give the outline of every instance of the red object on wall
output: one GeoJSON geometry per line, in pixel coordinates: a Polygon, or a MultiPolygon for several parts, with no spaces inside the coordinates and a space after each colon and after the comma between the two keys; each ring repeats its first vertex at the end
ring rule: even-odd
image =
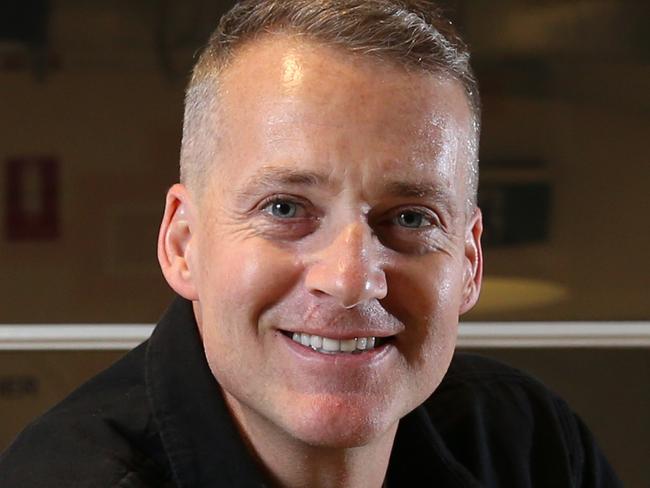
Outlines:
{"type": "Polygon", "coordinates": [[[5,230],[6,238],[11,241],[46,240],[52,240],[57,238],[59,234],[58,195],[58,161],[52,157],[20,157],[6,160],[6,201],[5,230]]]}

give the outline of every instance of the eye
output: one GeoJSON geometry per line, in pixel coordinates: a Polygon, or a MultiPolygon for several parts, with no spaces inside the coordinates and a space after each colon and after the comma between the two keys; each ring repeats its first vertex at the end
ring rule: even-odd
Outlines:
{"type": "Polygon", "coordinates": [[[400,212],[394,219],[394,222],[403,227],[408,228],[416,229],[424,227],[430,227],[433,223],[433,219],[427,215],[419,211],[411,210],[405,210],[400,212]]]}
{"type": "Polygon", "coordinates": [[[290,200],[277,198],[269,202],[264,206],[263,210],[272,216],[279,219],[290,219],[304,216],[305,212],[304,207],[300,204],[290,200]]]}

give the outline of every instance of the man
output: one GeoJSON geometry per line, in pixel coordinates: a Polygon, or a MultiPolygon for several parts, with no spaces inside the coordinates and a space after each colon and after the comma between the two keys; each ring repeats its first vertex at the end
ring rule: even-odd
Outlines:
{"type": "Polygon", "coordinates": [[[165,279],[180,296],[146,342],[29,427],[3,456],[0,469],[1,486],[278,486],[282,487],[481,486],[615,486],[618,482],[587,431],[562,402],[525,375],[487,360],[454,354],[458,317],[475,305],[482,281],[481,214],[476,205],[479,102],[465,47],[430,2],[381,0],[260,0],[242,2],[224,17],[197,64],[187,93],[181,159],[181,182],[168,191],[157,253],[165,279]]]}

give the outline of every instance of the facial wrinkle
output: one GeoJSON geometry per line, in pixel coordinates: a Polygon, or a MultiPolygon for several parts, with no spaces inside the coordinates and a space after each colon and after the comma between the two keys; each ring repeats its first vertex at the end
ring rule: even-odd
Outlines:
{"type": "Polygon", "coordinates": [[[295,169],[291,168],[277,166],[263,166],[246,180],[242,187],[237,193],[237,201],[246,201],[253,197],[266,192],[281,189],[287,187],[320,187],[329,185],[328,176],[316,171],[295,169]]]}

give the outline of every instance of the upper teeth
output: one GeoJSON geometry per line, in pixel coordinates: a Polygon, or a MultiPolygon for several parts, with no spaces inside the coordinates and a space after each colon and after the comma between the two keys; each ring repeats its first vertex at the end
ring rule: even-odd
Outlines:
{"type": "Polygon", "coordinates": [[[331,338],[303,333],[295,332],[292,337],[294,341],[311,348],[319,352],[330,353],[346,352],[351,353],[358,351],[369,350],[375,348],[375,337],[363,337],[346,340],[333,339],[331,338]]]}

